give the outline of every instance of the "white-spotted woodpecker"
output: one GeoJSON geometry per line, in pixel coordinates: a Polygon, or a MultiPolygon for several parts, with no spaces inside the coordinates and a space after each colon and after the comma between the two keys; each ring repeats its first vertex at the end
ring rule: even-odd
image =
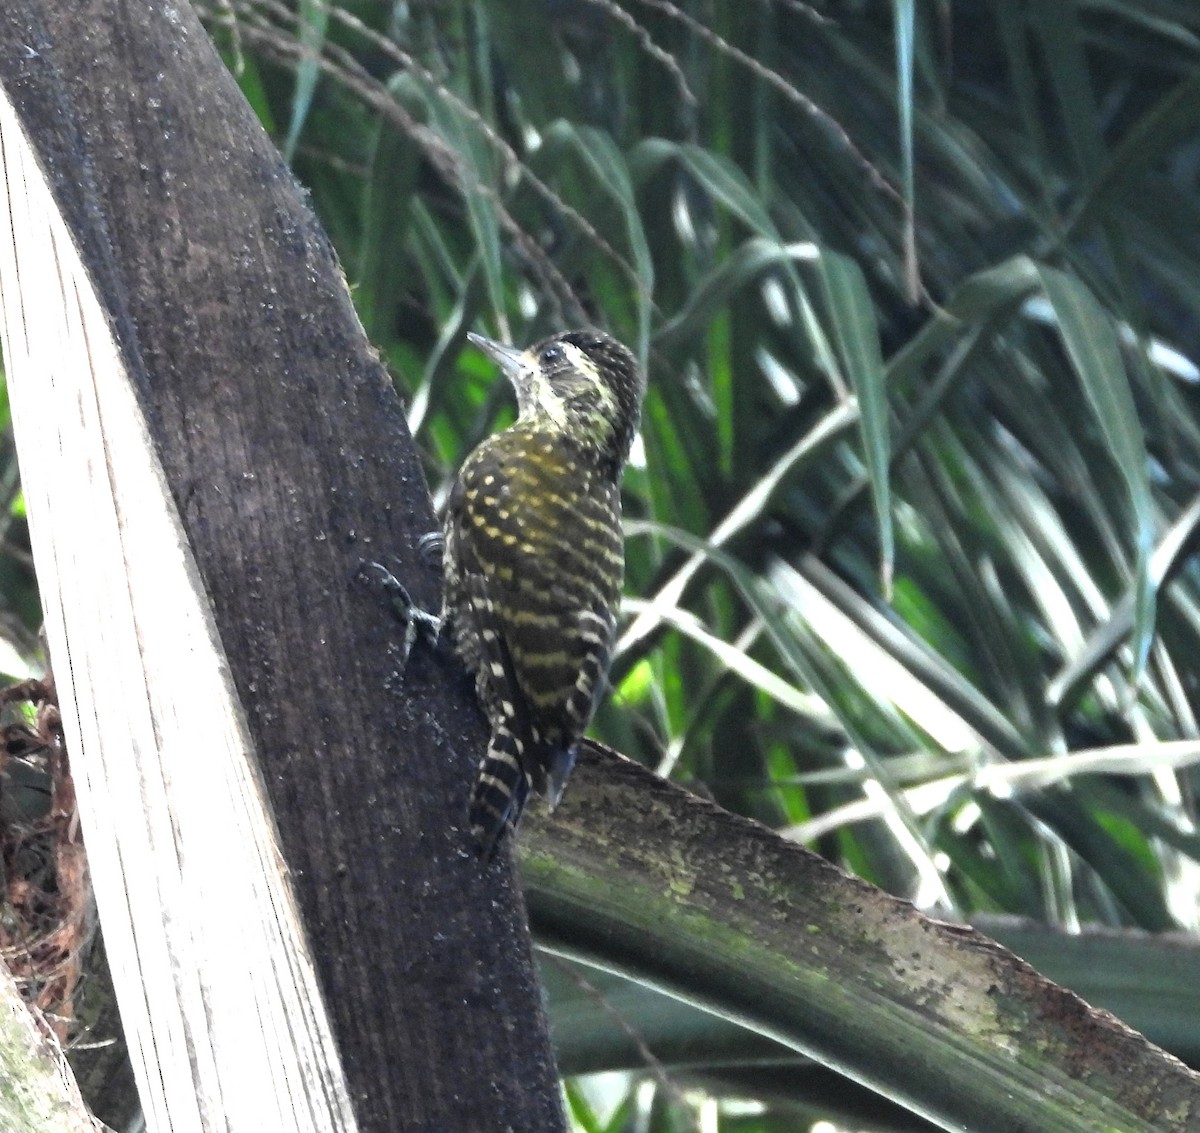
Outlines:
{"type": "Polygon", "coordinates": [[[471,797],[468,817],[479,852],[489,858],[508,829],[515,829],[531,789],[557,804],[574,762],[577,744],[589,724],[606,681],[624,577],[620,482],[640,418],[645,379],[631,352],[607,334],[593,329],[558,334],[522,351],[472,333],[470,340],[497,362],[516,390],[519,417],[514,425],[484,440],[466,459],[449,496],[443,530],[444,601],[441,624],[449,627],[458,654],[475,676],[477,691],[492,730],[471,797]]]}

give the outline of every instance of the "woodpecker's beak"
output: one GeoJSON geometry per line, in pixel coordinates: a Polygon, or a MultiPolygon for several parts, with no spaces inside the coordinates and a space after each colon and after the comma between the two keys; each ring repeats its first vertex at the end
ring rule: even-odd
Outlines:
{"type": "Polygon", "coordinates": [[[525,352],[497,341],[468,331],[467,337],[472,343],[495,361],[511,381],[515,382],[525,365],[526,357],[525,352]]]}

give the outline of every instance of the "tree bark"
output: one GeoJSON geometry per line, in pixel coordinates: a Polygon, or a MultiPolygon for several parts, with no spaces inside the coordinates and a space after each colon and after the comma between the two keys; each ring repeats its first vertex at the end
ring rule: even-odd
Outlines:
{"type": "MultiPolygon", "coordinates": [[[[97,294],[193,556],[271,806],[359,1126],[362,1130],[551,1130],[564,1127],[559,1090],[541,1009],[521,900],[507,852],[486,868],[470,852],[464,802],[484,733],[469,690],[443,661],[422,657],[397,681],[393,668],[398,632],[376,591],[353,580],[361,559],[388,559],[422,604],[437,605],[437,579],[413,549],[417,537],[434,526],[428,495],[396,395],[357,322],[337,261],[303,198],[186,4],[10,0],[0,5],[0,78],[97,294]]],[[[69,738],[80,739],[76,705],[64,705],[69,738]]],[[[51,645],[55,668],[69,667],[70,655],[51,645]]],[[[55,564],[39,562],[39,574],[51,585],[55,564]]],[[[77,764],[90,758],[86,746],[71,750],[77,764]]],[[[229,1127],[212,1113],[203,1128],[229,1127]]]]}
{"type": "Polygon", "coordinates": [[[984,1130],[990,1133],[1200,1130],[1200,1076],[1107,1013],[1094,1009],[973,928],[936,921],[769,830],[681,790],[593,742],[582,749],[571,787],[551,821],[533,814],[523,832],[521,861],[531,919],[541,944],[621,973],[736,1021],[832,1068],[948,1130],[984,1130]]]}

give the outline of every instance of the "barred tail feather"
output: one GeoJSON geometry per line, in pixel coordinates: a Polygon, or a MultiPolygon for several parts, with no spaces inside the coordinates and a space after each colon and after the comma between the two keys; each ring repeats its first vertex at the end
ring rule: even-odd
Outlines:
{"type": "Polygon", "coordinates": [[[522,765],[522,743],[503,727],[494,732],[487,753],[482,761],[471,796],[469,814],[472,835],[480,855],[488,861],[492,858],[507,829],[516,827],[530,792],[530,780],[522,765]]]}
{"type": "Polygon", "coordinates": [[[553,811],[560,801],[568,778],[574,766],[577,750],[577,744],[572,744],[568,747],[552,748],[545,753],[545,785],[541,789],[553,811]]]}

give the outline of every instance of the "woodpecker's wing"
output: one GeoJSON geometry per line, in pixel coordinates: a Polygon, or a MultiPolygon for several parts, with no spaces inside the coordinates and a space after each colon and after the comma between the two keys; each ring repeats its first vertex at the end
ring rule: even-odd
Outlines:
{"type": "Polygon", "coordinates": [[[480,688],[489,716],[504,715],[504,700],[530,723],[529,745],[541,750],[530,772],[535,788],[553,799],[570,767],[570,752],[589,723],[607,671],[623,577],[619,490],[612,478],[565,446],[559,438],[516,427],[486,440],[465,463],[448,507],[446,552],[456,555],[461,599],[474,623],[464,655],[479,677],[480,688]]]}

